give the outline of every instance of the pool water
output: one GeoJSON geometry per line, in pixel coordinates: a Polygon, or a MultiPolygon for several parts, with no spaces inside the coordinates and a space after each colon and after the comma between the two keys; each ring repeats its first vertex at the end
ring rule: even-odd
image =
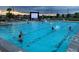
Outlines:
{"type": "Polygon", "coordinates": [[[79,23],[77,22],[67,22],[61,21],[43,22],[30,21],[29,23],[27,22],[23,22],[19,23],[21,22],[16,23],[12,23],[11,25],[0,26],[0,37],[4,39],[5,40],[6,40],[11,43],[18,47],[23,49],[24,50],[28,52],[63,52],[67,51],[69,43],[70,43],[75,34],[79,32],[79,23]],[[20,32],[21,30],[23,33],[23,38],[22,36],[23,42],[21,43],[17,40],[19,39],[18,36],[20,32]],[[71,32],[70,30],[69,32],[69,26],[73,27],[72,28],[71,32]],[[53,31],[52,28],[52,27],[54,27],[53,31]]]}

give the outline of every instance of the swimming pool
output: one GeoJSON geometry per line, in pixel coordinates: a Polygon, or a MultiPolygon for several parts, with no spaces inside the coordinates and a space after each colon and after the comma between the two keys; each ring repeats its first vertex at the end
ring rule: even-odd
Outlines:
{"type": "Polygon", "coordinates": [[[27,22],[23,22],[13,23],[10,25],[0,26],[0,37],[16,46],[23,49],[24,50],[28,52],[65,52],[68,48],[68,46],[75,34],[79,32],[79,28],[78,25],[79,27],[79,22],[71,22],[57,21],[52,22],[54,21],[49,22],[51,21],[47,22],[43,22],[29,21],[29,23],[27,22]],[[24,32],[23,33],[23,43],[18,42],[18,36],[20,31],[24,32]],[[69,26],[73,27],[72,28],[72,31],[69,31],[69,26]],[[53,27],[54,27],[54,30],[50,29],[53,27]]]}

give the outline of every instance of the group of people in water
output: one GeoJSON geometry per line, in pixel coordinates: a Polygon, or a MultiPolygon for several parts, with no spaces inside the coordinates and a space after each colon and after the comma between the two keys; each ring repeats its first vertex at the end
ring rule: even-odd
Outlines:
{"type": "MultiPolygon", "coordinates": [[[[18,36],[19,39],[18,40],[21,44],[23,41],[23,32],[21,30],[18,36]]],[[[69,31],[72,31],[72,27],[70,25],[68,28],[69,31]]],[[[53,28],[52,26],[52,30],[55,30],[54,26],[53,28]]]]}

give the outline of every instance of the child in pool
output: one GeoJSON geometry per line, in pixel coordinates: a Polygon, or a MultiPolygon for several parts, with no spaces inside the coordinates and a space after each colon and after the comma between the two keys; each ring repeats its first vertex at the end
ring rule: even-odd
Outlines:
{"type": "Polygon", "coordinates": [[[69,27],[69,31],[73,30],[72,29],[70,25],[69,27]]]}
{"type": "Polygon", "coordinates": [[[54,27],[52,27],[52,30],[54,30],[54,27]]]}
{"type": "Polygon", "coordinates": [[[18,41],[22,43],[23,41],[23,37],[22,39],[23,34],[24,33],[20,32],[18,41]]]}

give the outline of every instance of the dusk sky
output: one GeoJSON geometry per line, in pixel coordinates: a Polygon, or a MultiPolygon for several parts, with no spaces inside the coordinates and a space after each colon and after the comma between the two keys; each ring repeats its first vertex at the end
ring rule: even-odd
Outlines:
{"type": "MultiPolygon", "coordinates": [[[[34,11],[42,13],[71,13],[78,12],[79,10],[79,6],[67,6],[69,7],[65,6],[12,6],[14,7],[10,6],[12,8],[15,8],[13,9],[21,12],[32,12],[30,11],[34,12],[34,11]]],[[[0,10],[6,10],[9,6],[0,6],[0,10]]]]}

